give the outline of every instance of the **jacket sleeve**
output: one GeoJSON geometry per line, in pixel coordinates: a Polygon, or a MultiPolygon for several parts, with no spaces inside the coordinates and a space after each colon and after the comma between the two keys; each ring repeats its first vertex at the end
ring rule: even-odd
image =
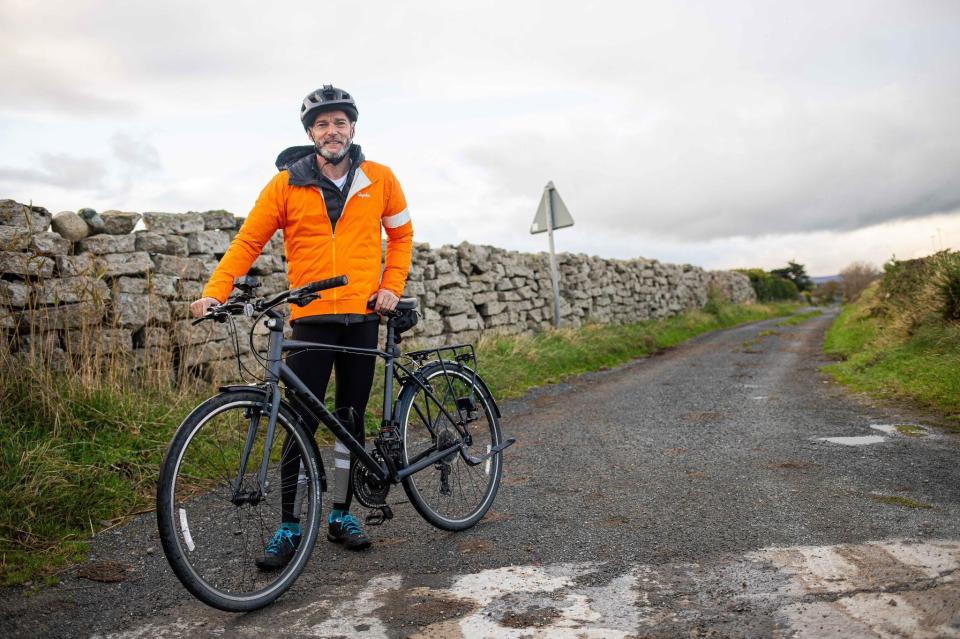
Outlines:
{"type": "Polygon", "coordinates": [[[264,246],[278,229],[282,227],[285,216],[285,199],[283,195],[286,184],[287,172],[281,172],[270,181],[260,194],[254,206],[210,277],[203,291],[203,297],[212,297],[224,303],[232,290],[234,281],[246,274],[264,246]]]}
{"type": "Polygon", "coordinates": [[[386,200],[381,222],[387,236],[386,254],[384,262],[384,268],[381,278],[381,288],[389,290],[398,296],[402,294],[410,268],[413,246],[413,227],[404,194],[395,176],[390,171],[386,186],[386,200]]]}

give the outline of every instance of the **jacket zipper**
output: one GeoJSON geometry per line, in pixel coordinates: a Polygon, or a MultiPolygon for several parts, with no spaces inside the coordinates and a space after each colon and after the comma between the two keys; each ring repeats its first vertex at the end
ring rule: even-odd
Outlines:
{"type": "MultiPolygon", "coordinates": [[[[336,259],[335,233],[333,225],[326,210],[325,203],[323,197],[323,193],[320,186],[315,185],[314,187],[320,196],[321,200],[322,212],[331,228],[331,244],[333,268],[333,273],[331,277],[337,276],[336,259]]],[[[329,290],[333,297],[333,314],[336,314],[337,310],[337,291],[335,287],[334,289],[329,290]]],[[[343,213],[341,212],[341,218],[343,213]]]]}

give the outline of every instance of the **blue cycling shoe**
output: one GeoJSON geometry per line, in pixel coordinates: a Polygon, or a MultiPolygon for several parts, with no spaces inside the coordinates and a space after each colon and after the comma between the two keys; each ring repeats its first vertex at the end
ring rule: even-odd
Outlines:
{"type": "Polygon", "coordinates": [[[259,558],[255,562],[258,568],[265,572],[276,571],[286,566],[295,554],[301,539],[301,535],[285,525],[281,525],[265,549],[263,558],[259,558]]]}
{"type": "Polygon", "coordinates": [[[337,516],[332,514],[328,521],[329,527],[327,536],[329,541],[342,544],[348,549],[356,551],[363,550],[371,546],[372,542],[370,538],[364,533],[355,517],[348,512],[337,516]]]}

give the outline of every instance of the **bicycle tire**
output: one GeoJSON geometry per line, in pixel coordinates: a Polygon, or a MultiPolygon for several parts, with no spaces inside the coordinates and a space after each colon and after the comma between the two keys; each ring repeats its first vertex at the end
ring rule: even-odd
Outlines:
{"type": "Polygon", "coordinates": [[[248,430],[255,420],[257,436],[243,477],[243,488],[257,490],[268,416],[263,411],[265,392],[253,389],[222,393],[207,400],[190,413],[173,436],[162,463],[157,494],[157,518],[162,547],[174,573],[189,592],[208,605],[229,612],[243,612],[261,608],[273,602],[291,586],[307,564],[318,533],[321,507],[321,485],[315,445],[295,414],[282,403],[278,416],[268,469],[268,486],[260,502],[235,504],[232,498],[248,430]],[[287,438],[300,455],[305,482],[299,486],[302,495],[301,542],[287,566],[275,573],[260,572],[255,564],[281,521],[281,489],[279,456],[287,438]]]}
{"type": "MultiPolygon", "coordinates": [[[[422,517],[437,528],[452,531],[466,530],[481,520],[492,504],[498,491],[502,472],[502,451],[471,467],[460,453],[453,453],[439,462],[402,480],[403,487],[412,505],[422,517]]],[[[455,420],[460,414],[457,407],[457,398],[471,398],[477,409],[475,418],[464,426],[473,439],[467,451],[474,456],[485,455],[491,448],[500,444],[502,437],[497,413],[482,384],[470,369],[458,363],[431,364],[418,373],[420,380],[429,387],[455,420]]],[[[438,440],[442,448],[462,439],[454,426],[422,388],[415,384],[409,384],[402,392],[397,406],[404,465],[431,448],[436,451],[438,440]]]]}

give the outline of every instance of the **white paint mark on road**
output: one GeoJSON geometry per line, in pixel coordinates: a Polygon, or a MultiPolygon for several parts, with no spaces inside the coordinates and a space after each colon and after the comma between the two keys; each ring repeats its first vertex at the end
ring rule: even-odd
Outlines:
{"type": "Polygon", "coordinates": [[[829,636],[872,639],[960,637],[960,541],[930,541],[890,540],[858,544],[776,547],[702,564],[633,565],[614,573],[603,563],[568,563],[540,566],[511,566],[452,577],[447,587],[418,585],[416,576],[378,575],[360,585],[345,584],[334,589],[317,589],[318,601],[285,610],[282,598],[275,606],[250,616],[223,616],[198,603],[177,610],[172,616],[112,635],[107,639],[145,639],[149,637],[385,637],[389,634],[429,639],[623,637],[648,635],[683,636],[716,628],[729,632],[748,609],[754,621],[766,618],[782,635],[804,639],[829,636]]]}
{"type": "Polygon", "coordinates": [[[383,605],[382,596],[400,587],[403,579],[400,575],[386,575],[371,579],[366,586],[354,599],[345,601],[334,609],[329,618],[318,624],[311,625],[309,621],[294,625],[307,636],[322,637],[340,637],[363,636],[372,639],[387,639],[387,628],[375,612],[383,605]]]}
{"type": "Polygon", "coordinates": [[[896,426],[888,424],[871,424],[870,428],[884,433],[890,435],[896,434],[896,426]]]}
{"type": "Polygon", "coordinates": [[[960,637],[960,584],[953,574],[960,569],[960,542],[950,541],[915,542],[902,540],[854,545],[766,549],[753,555],[771,562],[792,578],[780,593],[796,599],[809,595],[831,595],[831,599],[789,604],[781,609],[798,639],[809,639],[827,636],[860,637],[891,639],[905,637],[924,639],[960,637]]]}
{"type": "Polygon", "coordinates": [[[461,621],[458,628],[465,638],[495,637],[507,639],[533,638],[624,638],[634,631],[639,621],[636,603],[635,576],[632,572],[613,579],[605,585],[596,587],[575,587],[574,580],[597,571],[594,564],[562,564],[551,566],[517,566],[488,570],[459,578],[449,591],[454,597],[476,601],[478,610],[461,621]]]}
{"type": "Polygon", "coordinates": [[[818,441],[823,441],[850,446],[860,446],[881,443],[886,441],[886,437],[875,435],[868,435],[866,436],[831,437],[818,438],[818,441]]]}

